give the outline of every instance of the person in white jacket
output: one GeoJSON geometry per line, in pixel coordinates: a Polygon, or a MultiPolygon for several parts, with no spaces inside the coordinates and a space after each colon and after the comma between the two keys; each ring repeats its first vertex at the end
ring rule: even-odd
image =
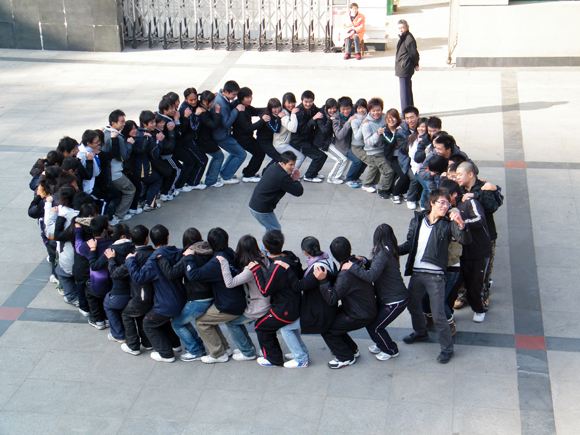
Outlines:
{"type": "Polygon", "coordinates": [[[54,206],[52,195],[47,197],[45,203],[45,212],[44,216],[45,224],[45,233],[48,239],[57,241],[57,250],[58,264],[56,269],[56,273],[64,292],[63,298],[65,302],[78,307],[79,303],[78,298],[78,291],[75,285],[73,273],[74,255],[73,234],[69,227],[73,224],[73,219],[78,215],[78,211],[72,208],[73,199],[76,192],[71,186],[63,186],[58,190],[59,206],[54,206]]]}
{"type": "Polygon", "coordinates": [[[297,156],[296,167],[298,170],[305,159],[305,155],[289,144],[290,142],[291,134],[297,132],[298,122],[296,113],[300,110],[296,108],[296,99],[293,93],[289,92],[283,95],[282,104],[283,108],[280,114],[281,120],[281,124],[280,132],[273,134],[273,145],[277,152],[281,154],[286,151],[291,151],[297,156]]]}

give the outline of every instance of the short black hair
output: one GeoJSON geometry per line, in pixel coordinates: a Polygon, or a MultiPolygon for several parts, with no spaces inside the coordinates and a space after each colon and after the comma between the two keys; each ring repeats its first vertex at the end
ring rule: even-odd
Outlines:
{"type": "Polygon", "coordinates": [[[285,239],[283,233],[279,230],[268,230],[264,235],[262,239],[265,248],[269,253],[273,255],[277,255],[281,254],[284,244],[285,239]]]}
{"type": "Polygon", "coordinates": [[[295,95],[292,92],[288,92],[284,94],[282,98],[282,103],[284,104],[288,102],[291,103],[296,103],[296,99],[295,95]]]}
{"type": "Polygon", "coordinates": [[[291,151],[286,151],[280,154],[280,162],[284,164],[289,163],[287,162],[294,161],[294,163],[297,159],[297,157],[295,153],[291,151]]]}
{"type": "Polygon", "coordinates": [[[315,99],[315,95],[312,91],[308,90],[305,90],[302,94],[301,96],[301,100],[310,99],[314,100],[315,99]]]}
{"type": "Polygon", "coordinates": [[[65,152],[67,153],[71,153],[75,147],[78,147],[78,143],[75,139],[68,136],[64,136],[66,137],[61,138],[57,146],[57,151],[64,154],[65,152]]]}
{"type": "Polygon", "coordinates": [[[176,105],[174,104],[179,101],[179,95],[175,92],[171,91],[164,95],[162,99],[166,99],[170,101],[172,105],[176,105]]]}
{"type": "Polygon", "coordinates": [[[353,102],[351,98],[347,96],[343,96],[338,99],[338,104],[340,108],[345,107],[353,107],[353,102]]]}
{"type": "Polygon", "coordinates": [[[83,144],[87,145],[91,143],[95,140],[95,138],[99,137],[98,133],[94,130],[85,130],[85,131],[82,136],[81,140],[83,144]]]}
{"type": "Polygon", "coordinates": [[[132,228],[130,233],[131,235],[131,239],[135,245],[142,246],[146,244],[148,236],[149,236],[149,230],[146,226],[142,225],[137,225],[132,228]]]}
{"type": "Polygon", "coordinates": [[[155,247],[166,245],[168,244],[169,236],[169,232],[167,228],[160,224],[158,224],[151,228],[150,233],[150,238],[152,242],[155,247]]]}
{"type": "Polygon", "coordinates": [[[348,239],[342,237],[337,237],[331,242],[330,249],[332,254],[335,259],[341,263],[345,262],[351,255],[351,245],[348,239]]]}
{"type": "Polygon", "coordinates": [[[211,103],[215,98],[215,94],[212,92],[208,90],[204,90],[201,94],[198,95],[198,99],[201,101],[206,101],[209,103],[211,103]]]}
{"type": "Polygon", "coordinates": [[[195,243],[196,243],[202,240],[202,237],[200,231],[195,228],[191,227],[191,228],[186,229],[182,237],[182,244],[184,249],[186,249],[195,243]]]}
{"type": "Polygon", "coordinates": [[[58,191],[59,203],[60,205],[65,206],[71,208],[73,207],[73,200],[75,195],[75,191],[74,188],[65,185],[65,186],[60,187],[58,191]]]}
{"type": "Polygon", "coordinates": [[[114,224],[112,231],[112,240],[118,240],[122,238],[120,237],[130,238],[131,234],[130,229],[128,225],[123,223],[119,223],[115,225],[114,224]]]}
{"type": "Polygon", "coordinates": [[[458,195],[461,191],[459,184],[453,180],[449,179],[443,179],[440,184],[439,189],[443,191],[444,190],[448,192],[450,196],[454,193],[458,193],[458,195]]]}
{"type": "Polygon", "coordinates": [[[195,88],[191,87],[190,88],[186,88],[183,93],[185,99],[186,98],[190,95],[193,94],[195,94],[197,97],[197,90],[195,88]]]}
{"type": "Polygon", "coordinates": [[[158,108],[159,113],[162,114],[172,108],[173,108],[174,104],[169,98],[165,97],[163,97],[159,103],[158,108]]]}
{"type": "Polygon", "coordinates": [[[359,107],[364,107],[366,110],[368,106],[367,100],[363,98],[361,98],[357,100],[354,105],[354,109],[355,111],[358,110],[359,107]]]}
{"type": "Polygon", "coordinates": [[[443,145],[445,149],[452,149],[456,144],[454,137],[449,134],[445,132],[440,132],[433,140],[434,144],[436,142],[443,145]]]}
{"type": "Polygon", "coordinates": [[[382,99],[377,97],[374,97],[369,100],[367,104],[367,108],[369,111],[372,110],[373,107],[380,107],[381,111],[384,109],[384,103],[382,99]]]}
{"type": "Polygon", "coordinates": [[[248,87],[243,87],[239,89],[237,97],[238,101],[241,103],[244,98],[253,96],[253,94],[252,90],[248,87]]]}
{"type": "Polygon", "coordinates": [[[116,109],[109,114],[109,125],[118,122],[119,118],[122,117],[126,116],[124,112],[122,110],[118,109],[116,109]]]}
{"type": "Polygon", "coordinates": [[[427,121],[427,127],[434,128],[440,130],[441,130],[442,126],[442,122],[441,119],[435,116],[431,116],[427,121]]]}
{"type": "Polygon", "coordinates": [[[76,157],[70,156],[65,158],[64,157],[61,167],[63,171],[67,171],[72,169],[75,170],[77,169],[79,160],[76,157]]]}
{"type": "Polygon", "coordinates": [[[211,229],[208,234],[207,239],[208,242],[213,251],[216,252],[223,251],[227,249],[229,245],[229,237],[227,232],[223,229],[219,227],[211,229]]]}
{"type": "Polygon", "coordinates": [[[431,191],[429,195],[429,203],[431,204],[437,201],[439,197],[444,197],[448,201],[452,200],[451,199],[447,190],[444,190],[439,188],[431,191]]]}
{"type": "Polygon", "coordinates": [[[449,160],[441,155],[435,154],[429,160],[427,164],[428,170],[440,174],[446,172],[448,168],[449,160]]]}
{"type": "Polygon", "coordinates": [[[235,81],[231,80],[225,82],[223,89],[224,92],[229,92],[227,93],[234,92],[239,92],[240,88],[239,84],[235,81]]]}
{"type": "Polygon", "coordinates": [[[407,106],[403,111],[403,116],[408,113],[413,113],[417,116],[419,116],[419,111],[416,107],[412,106],[407,106]]]}
{"type": "Polygon", "coordinates": [[[98,215],[91,220],[90,227],[93,237],[97,237],[102,236],[104,232],[108,230],[109,226],[109,222],[107,216],[102,215],[98,215]]]}
{"type": "Polygon", "coordinates": [[[139,116],[139,120],[141,127],[144,127],[151,122],[155,120],[155,113],[149,110],[145,110],[141,112],[139,116]]]}
{"type": "Polygon", "coordinates": [[[335,98],[330,98],[326,100],[325,105],[325,107],[328,111],[328,108],[334,107],[338,108],[338,104],[335,98]]]}

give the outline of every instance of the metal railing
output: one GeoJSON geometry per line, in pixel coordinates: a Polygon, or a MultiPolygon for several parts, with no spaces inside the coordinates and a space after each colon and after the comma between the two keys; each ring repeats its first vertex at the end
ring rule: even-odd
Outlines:
{"type": "Polygon", "coordinates": [[[123,35],[125,44],[134,48],[147,44],[150,48],[161,45],[164,49],[175,46],[199,49],[208,47],[212,48],[265,50],[269,49],[298,51],[303,50],[315,51],[320,50],[329,51],[332,47],[332,0],[122,0],[123,26],[123,35]]]}

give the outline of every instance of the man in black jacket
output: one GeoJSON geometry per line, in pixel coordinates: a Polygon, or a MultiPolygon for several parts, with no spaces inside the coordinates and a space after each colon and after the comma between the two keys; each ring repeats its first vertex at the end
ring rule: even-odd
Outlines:
{"type": "MultiPolygon", "coordinates": [[[[139,355],[141,352],[140,347],[142,346],[146,349],[153,348],[144,331],[143,322],[145,315],[151,310],[153,303],[153,287],[151,283],[141,285],[131,279],[131,298],[122,313],[122,319],[125,330],[125,342],[120,346],[123,351],[132,355],[139,355]]],[[[147,261],[154,251],[153,247],[149,245],[149,229],[142,225],[136,225],[131,231],[131,239],[135,246],[135,262],[140,269],[147,261]]],[[[122,265],[123,268],[128,271],[126,265],[122,265]]]]}
{"type": "Polygon", "coordinates": [[[405,276],[412,276],[409,284],[410,300],[408,308],[411,315],[414,332],[404,338],[404,343],[411,344],[415,342],[428,340],[428,334],[422,308],[422,299],[426,291],[429,296],[431,309],[435,326],[439,336],[441,352],[437,359],[441,363],[445,364],[450,360],[453,354],[453,342],[450,328],[446,318],[444,309],[445,299],[445,275],[448,259],[448,247],[452,237],[463,245],[472,241],[459,212],[453,211],[447,216],[450,205],[450,197],[446,191],[435,189],[430,194],[430,204],[431,210],[427,212],[416,212],[410,223],[406,241],[399,248],[399,253],[403,255],[408,254],[405,271],[405,276]]]}
{"type": "Polygon", "coordinates": [[[400,89],[401,111],[410,106],[414,105],[412,89],[412,77],[415,71],[419,71],[419,55],[415,39],[409,31],[409,26],[406,20],[400,19],[398,23],[399,40],[397,44],[396,54],[395,73],[399,78],[400,89]]]}
{"type": "Polygon", "coordinates": [[[256,219],[267,231],[272,230],[281,230],[281,226],[274,212],[275,207],[281,199],[287,192],[297,197],[302,195],[304,190],[299,180],[300,176],[300,172],[295,167],[297,157],[292,151],[286,151],[280,155],[280,162],[271,164],[264,172],[252,195],[251,199],[249,203],[250,212],[256,219]]]}
{"type": "MultiPolygon", "coordinates": [[[[341,270],[338,275],[336,281],[332,286],[326,279],[327,271],[319,266],[315,266],[314,274],[317,279],[321,281],[320,291],[324,300],[330,305],[334,305],[341,301],[341,305],[332,324],[328,330],[322,333],[322,337],[336,358],[328,362],[329,369],[339,369],[356,363],[356,359],[360,354],[357,344],[353,341],[347,332],[366,327],[375,319],[377,312],[377,305],[375,297],[375,291],[373,285],[357,277],[348,270],[341,270]]],[[[349,261],[359,263],[358,259],[351,255],[351,245],[345,237],[337,237],[331,243],[330,250],[335,259],[339,261],[342,267],[349,261]]]]}

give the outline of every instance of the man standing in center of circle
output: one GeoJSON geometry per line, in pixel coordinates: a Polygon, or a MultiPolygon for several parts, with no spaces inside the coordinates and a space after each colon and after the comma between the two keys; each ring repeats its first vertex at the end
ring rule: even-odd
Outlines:
{"type": "Polygon", "coordinates": [[[302,195],[304,190],[299,180],[300,176],[300,172],[295,168],[296,160],[296,155],[290,151],[285,151],[280,156],[280,162],[272,164],[265,169],[262,176],[253,193],[249,204],[250,212],[254,217],[267,231],[274,230],[281,230],[281,226],[274,212],[278,203],[287,192],[298,197],[302,195]]]}
{"type": "Polygon", "coordinates": [[[410,106],[414,106],[412,87],[412,77],[415,71],[419,71],[419,54],[414,36],[410,33],[408,23],[405,19],[398,20],[398,28],[399,40],[397,44],[395,70],[395,75],[399,77],[401,112],[410,106]]]}

